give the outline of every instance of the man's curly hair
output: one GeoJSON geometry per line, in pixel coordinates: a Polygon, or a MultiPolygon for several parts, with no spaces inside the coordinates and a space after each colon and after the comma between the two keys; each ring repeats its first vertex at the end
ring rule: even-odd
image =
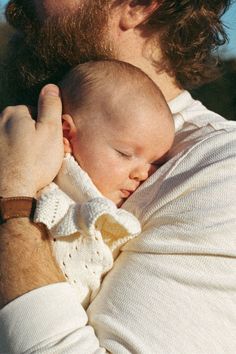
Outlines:
{"type": "MultiPolygon", "coordinates": [[[[196,87],[203,83],[210,81],[216,77],[218,59],[216,53],[214,53],[218,46],[225,44],[227,37],[224,27],[221,21],[221,17],[229,7],[232,1],[228,0],[158,0],[159,4],[157,8],[148,19],[145,24],[155,33],[157,33],[159,44],[161,48],[163,57],[160,63],[156,63],[158,67],[165,70],[174,77],[180,85],[186,88],[191,88],[196,87]]],[[[134,0],[134,5],[150,5],[154,0],[134,0]]]]}

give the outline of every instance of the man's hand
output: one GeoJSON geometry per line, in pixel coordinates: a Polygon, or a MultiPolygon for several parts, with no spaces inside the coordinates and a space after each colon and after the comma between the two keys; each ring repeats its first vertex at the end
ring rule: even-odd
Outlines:
{"type": "MultiPolygon", "coordinates": [[[[29,109],[25,106],[10,107],[4,110],[0,118],[0,196],[34,196],[38,190],[51,182],[59,171],[63,156],[63,144],[61,119],[62,107],[58,88],[54,85],[46,85],[39,96],[38,117],[36,123],[32,118],[29,109]]],[[[64,277],[52,255],[50,242],[44,229],[40,230],[26,218],[11,219],[0,226],[0,308],[17,297],[31,290],[53,283],[65,281],[64,277]]]]}
{"type": "Polygon", "coordinates": [[[9,107],[4,110],[0,117],[0,195],[5,197],[16,196],[35,196],[38,190],[50,183],[54,179],[60,168],[63,157],[63,143],[61,117],[62,113],[62,106],[58,87],[54,85],[47,85],[42,89],[39,99],[37,121],[34,121],[28,108],[24,106],[9,107]]]}

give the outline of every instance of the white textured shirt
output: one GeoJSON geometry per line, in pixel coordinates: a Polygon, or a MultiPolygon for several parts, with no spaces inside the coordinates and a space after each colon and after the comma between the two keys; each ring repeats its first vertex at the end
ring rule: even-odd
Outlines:
{"type": "Polygon", "coordinates": [[[66,283],[53,284],[30,292],[16,299],[3,308],[0,313],[0,353],[9,353],[98,354],[108,352],[119,354],[236,354],[236,124],[225,120],[218,115],[209,111],[196,101],[185,91],[169,103],[176,121],[176,138],[167,162],[141,186],[127,201],[122,207],[134,214],[141,222],[143,232],[124,246],[113,267],[103,281],[101,289],[86,312],[80,304],[72,287],[66,283]]]}

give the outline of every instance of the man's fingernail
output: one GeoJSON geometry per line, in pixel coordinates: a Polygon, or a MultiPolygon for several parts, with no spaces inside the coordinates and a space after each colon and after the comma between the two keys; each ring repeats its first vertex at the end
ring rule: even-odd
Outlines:
{"type": "Polygon", "coordinates": [[[58,86],[51,84],[48,85],[47,85],[41,90],[42,95],[46,95],[59,97],[60,96],[60,92],[58,86]]]}

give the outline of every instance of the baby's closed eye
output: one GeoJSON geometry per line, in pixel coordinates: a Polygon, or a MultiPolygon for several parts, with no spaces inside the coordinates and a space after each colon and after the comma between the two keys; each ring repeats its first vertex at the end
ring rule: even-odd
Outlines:
{"type": "Polygon", "coordinates": [[[122,157],[127,159],[131,159],[133,157],[132,154],[124,151],[118,150],[115,151],[122,157]]]}

